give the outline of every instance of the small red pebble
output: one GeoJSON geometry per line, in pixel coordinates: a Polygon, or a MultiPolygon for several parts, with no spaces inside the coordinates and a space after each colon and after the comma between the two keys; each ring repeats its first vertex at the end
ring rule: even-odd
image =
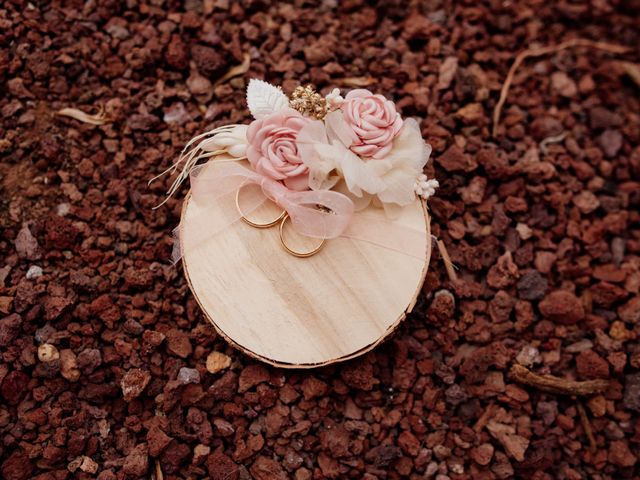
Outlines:
{"type": "Polygon", "coordinates": [[[310,400],[318,397],[323,395],[327,392],[328,388],[326,383],[314,377],[311,376],[304,379],[301,385],[302,392],[305,400],[310,400]]]}
{"type": "Polygon", "coordinates": [[[239,480],[239,470],[237,465],[231,458],[224,454],[220,449],[208,455],[206,462],[208,472],[211,480],[239,480]]]}
{"type": "Polygon", "coordinates": [[[349,387],[366,391],[371,391],[375,385],[380,382],[374,377],[373,365],[365,360],[347,362],[341,371],[341,376],[344,381],[349,387]]]}
{"type": "Polygon", "coordinates": [[[471,156],[465,153],[456,145],[452,145],[436,160],[443,168],[449,172],[462,171],[469,172],[475,170],[478,165],[476,160],[471,156]]]}
{"type": "Polygon", "coordinates": [[[584,307],[580,301],[573,293],[566,290],[556,290],[545,297],[540,301],[539,306],[540,311],[544,317],[548,318],[558,323],[567,324],[574,324],[583,319],[585,315],[584,307]]]}
{"type": "Polygon", "coordinates": [[[124,400],[128,402],[139,396],[147,386],[151,378],[150,372],[140,369],[131,369],[126,373],[121,382],[121,386],[124,398],[124,400]]]}
{"type": "Polygon", "coordinates": [[[192,346],[189,339],[188,335],[184,332],[180,330],[176,329],[171,329],[166,332],[166,338],[167,342],[168,350],[175,355],[181,358],[187,358],[192,352],[192,346]]]}
{"type": "Polygon", "coordinates": [[[154,426],[147,431],[146,439],[148,444],[149,450],[149,454],[153,457],[158,457],[162,452],[169,444],[173,439],[167,435],[158,427],[154,426]]]}
{"type": "Polygon", "coordinates": [[[239,381],[238,392],[243,393],[255,386],[268,381],[270,377],[268,370],[262,364],[253,364],[244,368],[240,374],[239,381]]]}
{"type": "Polygon", "coordinates": [[[19,403],[26,393],[26,390],[29,383],[29,377],[23,371],[12,371],[7,374],[0,387],[0,393],[9,405],[14,405],[19,403]]]}
{"type": "Polygon", "coordinates": [[[630,450],[626,440],[611,441],[608,456],[608,461],[613,464],[622,467],[631,467],[635,465],[638,459],[630,450]]]}
{"type": "Polygon", "coordinates": [[[8,480],[27,480],[32,478],[33,465],[30,461],[28,456],[18,450],[17,450],[5,459],[0,467],[1,478],[8,480]]]}
{"type": "Polygon", "coordinates": [[[471,459],[478,464],[484,466],[489,464],[493,456],[494,452],[494,447],[489,443],[485,443],[471,449],[469,453],[471,459]]]}
{"type": "Polygon", "coordinates": [[[609,367],[607,361],[604,359],[593,350],[590,349],[580,352],[576,358],[576,364],[578,376],[583,379],[609,378],[609,367]]]}
{"type": "Polygon", "coordinates": [[[148,463],[147,444],[140,444],[133,448],[124,461],[123,472],[128,475],[135,477],[139,477],[146,474],[148,469],[148,463]]]}

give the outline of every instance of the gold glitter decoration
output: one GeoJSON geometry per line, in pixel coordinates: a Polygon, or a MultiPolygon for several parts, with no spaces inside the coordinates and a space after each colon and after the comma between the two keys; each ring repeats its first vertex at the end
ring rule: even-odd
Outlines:
{"type": "Polygon", "coordinates": [[[289,103],[291,107],[299,112],[320,120],[324,118],[328,112],[328,108],[326,100],[320,94],[316,92],[312,85],[307,85],[306,87],[298,86],[291,95],[291,98],[289,103]]]}

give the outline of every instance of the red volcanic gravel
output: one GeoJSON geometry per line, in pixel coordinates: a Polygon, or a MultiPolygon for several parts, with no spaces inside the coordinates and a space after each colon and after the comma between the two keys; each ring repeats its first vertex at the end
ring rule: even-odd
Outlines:
{"type": "Polygon", "coordinates": [[[432,2],[337,0],[281,2],[242,0],[39,2],[8,0],[0,4],[0,477],[4,480],[123,479],[146,478],[235,480],[306,479],[631,479],[640,477],[640,7],[637,0],[580,2],[432,2]],[[178,223],[182,195],[155,211],[171,180],[146,181],[167,167],[190,138],[217,125],[249,122],[243,92],[250,77],[272,80],[290,94],[297,85],[312,83],[325,95],[333,88],[367,88],[393,98],[403,115],[417,117],[434,154],[426,172],[442,185],[430,203],[433,233],[446,245],[458,278],[451,281],[437,251],[414,311],[388,341],[360,359],[311,371],[284,370],[262,365],[229,347],[203,318],[179,268],[170,265],[171,230],[178,223]],[[576,37],[632,47],[626,54],[579,46],[525,60],[514,75],[495,137],[492,116],[510,66],[520,51],[558,44],[576,37]],[[509,375],[513,364],[565,381],[609,382],[608,387],[581,397],[546,392],[509,375]],[[95,125],[55,114],[65,107],[105,116],[105,124],[95,125]]]}

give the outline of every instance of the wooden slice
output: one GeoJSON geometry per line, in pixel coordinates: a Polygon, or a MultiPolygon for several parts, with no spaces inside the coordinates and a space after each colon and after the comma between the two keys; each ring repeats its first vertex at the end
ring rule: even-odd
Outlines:
{"type": "MultiPolygon", "coordinates": [[[[340,238],[327,241],[320,253],[308,258],[297,258],[285,252],[280,242],[277,227],[256,230],[239,220],[194,250],[184,252],[183,265],[188,283],[199,305],[218,333],[233,345],[249,355],[273,365],[288,368],[307,368],[325,365],[355,357],[369,351],[391,333],[412,309],[423,284],[431,251],[429,217],[424,202],[416,200],[388,228],[403,224],[424,233],[425,261],[360,240],[340,238]]],[[[182,235],[186,237],[195,229],[193,219],[202,214],[202,207],[188,198],[184,202],[182,235]]],[[[294,248],[307,248],[293,237],[296,233],[284,231],[294,248]]],[[[367,214],[385,216],[382,209],[368,207],[367,214]]],[[[208,206],[206,215],[222,214],[213,206],[208,206]]],[[[311,238],[310,248],[318,241],[311,238]]]]}

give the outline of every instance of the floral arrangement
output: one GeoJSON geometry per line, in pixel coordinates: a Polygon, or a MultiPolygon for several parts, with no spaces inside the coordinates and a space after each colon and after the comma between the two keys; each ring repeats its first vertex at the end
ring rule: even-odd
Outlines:
{"type": "Polygon", "coordinates": [[[260,183],[266,196],[285,209],[299,233],[324,239],[339,236],[346,228],[352,214],[372,204],[383,208],[390,218],[419,197],[428,199],[438,186],[437,180],[427,178],[423,171],[432,149],[423,139],[418,124],[414,119],[401,117],[392,101],[364,89],[351,90],[343,97],[337,87],[324,98],[310,86],[297,88],[289,98],[280,88],[260,80],[252,79],[247,87],[247,105],[254,119],[249,125],[228,125],[195,137],[185,148],[179,161],[168,170],[173,172],[183,163],[183,170],[167,194],[171,197],[182,181],[191,176],[193,194],[221,188],[220,178],[241,177],[243,182],[260,183]],[[226,168],[204,183],[200,175],[195,177],[194,172],[200,159],[247,161],[251,169],[226,168]],[[316,228],[312,222],[322,223],[322,228],[316,228]],[[193,184],[196,177],[201,186],[193,184]]]}
{"type": "Polygon", "coordinates": [[[252,79],[247,87],[247,103],[254,120],[250,125],[237,125],[230,129],[213,135],[199,147],[208,153],[215,151],[240,159],[246,158],[257,173],[282,182],[293,191],[334,189],[350,197],[356,205],[356,210],[366,207],[373,199],[378,206],[392,208],[412,203],[417,195],[426,199],[434,193],[439,183],[434,179],[427,179],[423,172],[432,148],[422,139],[418,123],[412,119],[403,119],[397,111],[392,101],[364,89],[352,90],[343,98],[337,88],[324,98],[309,86],[296,88],[290,99],[279,88],[260,80],[252,79]]]}

